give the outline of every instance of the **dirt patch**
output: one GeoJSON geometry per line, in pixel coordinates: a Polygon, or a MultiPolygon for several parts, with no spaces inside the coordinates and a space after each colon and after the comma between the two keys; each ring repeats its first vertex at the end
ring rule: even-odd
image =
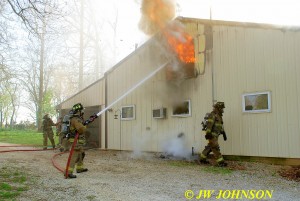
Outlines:
{"type": "Polygon", "coordinates": [[[293,180],[299,182],[300,182],[300,167],[289,167],[285,168],[282,168],[282,169],[278,171],[279,175],[289,180],[293,180]]]}

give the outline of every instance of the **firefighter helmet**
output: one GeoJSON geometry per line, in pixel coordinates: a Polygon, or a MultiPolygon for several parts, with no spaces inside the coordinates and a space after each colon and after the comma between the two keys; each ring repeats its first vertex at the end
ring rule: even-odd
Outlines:
{"type": "Polygon", "coordinates": [[[213,107],[216,109],[220,110],[225,108],[225,106],[224,102],[219,102],[215,103],[213,107]]]}
{"type": "Polygon", "coordinates": [[[72,113],[75,114],[78,112],[81,112],[84,108],[82,104],[80,103],[75,104],[72,108],[72,113]]]}

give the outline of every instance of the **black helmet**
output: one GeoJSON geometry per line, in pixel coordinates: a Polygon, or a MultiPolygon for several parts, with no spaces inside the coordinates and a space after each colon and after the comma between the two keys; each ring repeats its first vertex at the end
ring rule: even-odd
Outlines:
{"type": "Polygon", "coordinates": [[[75,104],[72,108],[72,113],[75,114],[78,112],[81,112],[84,108],[82,104],[80,103],[75,104]]]}
{"type": "Polygon", "coordinates": [[[219,109],[224,109],[225,107],[225,106],[224,102],[218,102],[216,103],[212,106],[216,109],[221,110],[219,109]]]}

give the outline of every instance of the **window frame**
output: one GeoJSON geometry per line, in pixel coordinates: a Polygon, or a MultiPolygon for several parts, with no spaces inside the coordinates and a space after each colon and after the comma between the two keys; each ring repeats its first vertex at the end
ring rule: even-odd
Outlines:
{"type": "MultiPolygon", "coordinates": [[[[246,93],[242,95],[242,109],[243,113],[266,113],[271,112],[271,92],[269,91],[263,91],[265,92],[260,92],[246,93]],[[247,97],[254,96],[258,96],[253,99],[255,99],[262,95],[267,95],[267,100],[266,98],[267,104],[267,108],[257,109],[246,109],[246,101],[247,97]]],[[[248,106],[252,106],[254,105],[250,105],[248,106]]]]}
{"type": "Polygon", "coordinates": [[[185,100],[182,102],[183,104],[187,102],[188,104],[188,109],[189,113],[175,114],[174,113],[174,105],[172,108],[172,115],[170,116],[175,117],[188,117],[192,116],[191,107],[191,101],[192,100],[189,99],[185,100]]]}
{"type": "Polygon", "coordinates": [[[135,120],[135,115],[136,117],[135,112],[135,105],[128,105],[124,106],[121,106],[121,120],[135,120]],[[125,112],[123,110],[127,108],[132,108],[133,112],[132,110],[132,117],[125,117],[123,116],[125,112]]]}

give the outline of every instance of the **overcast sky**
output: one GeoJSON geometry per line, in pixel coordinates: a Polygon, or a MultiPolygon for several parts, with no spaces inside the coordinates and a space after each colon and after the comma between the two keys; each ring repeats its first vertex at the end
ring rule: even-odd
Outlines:
{"type": "Polygon", "coordinates": [[[212,18],[216,19],[233,21],[254,22],[267,23],[279,25],[295,25],[300,26],[300,1],[296,0],[177,0],[177,2],[181,7],[183,11],[179,14],[183,16],[188,16],[200,18],[209,18],[209,11],[211,7],[212,13],[212,18]]]}

